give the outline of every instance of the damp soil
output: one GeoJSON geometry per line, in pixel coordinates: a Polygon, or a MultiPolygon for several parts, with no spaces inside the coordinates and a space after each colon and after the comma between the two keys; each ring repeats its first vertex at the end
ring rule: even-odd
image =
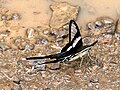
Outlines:
{"type": "Polygon", "coordinates": [[[92,1],[88,0],[75,0],[77,1],[71,0],[30,0],[0,0],[0,59],[0,90],[119,90],[120,88],[120,23],[116,21],[120,18],[119,16],[120,12],[119,11],[119,7],[120,1],[118,0],[113,1],[109,0],[104,1],[104,0],[99,1],[93,0],[92,1]],[[90,54],[93,61],[90,61],[88,55],[83,56],[84,59],[81,68],[80,65],[80,59],[72,62],[61,63],[51,64],[40,66],[37,64],[45,60],[33,61],[28,61],[23,59],[31,56],[37,56],[53,54],[59,52],[65,45],[68,41],[68,27],[67,25],[60,28],[55,29],[50,27],[50,19],[52,16],[53,11],[50,9],[50,5],[55,2],[59,3],[66,2],[71,5],[80,7],[80,10],[78,16],[76,14],[76,20],[79,26],[82,27],[80,31],[83,38],[84,44],[89,44],[97,40],[99,42],[90,50],[90,54]]]}

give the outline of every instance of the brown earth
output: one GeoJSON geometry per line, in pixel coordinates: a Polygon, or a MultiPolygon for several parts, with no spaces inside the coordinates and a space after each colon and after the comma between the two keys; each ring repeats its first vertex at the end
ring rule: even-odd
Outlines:
{"type": "MultiPolygon", "coordinates": [[[[119,90],[120,88],[120,50],[120,24],[117,25],[116,19],[109,18],[107,14],[103,17],[99,17],[93,20],[91,20],[89,26],[86,22],[86,30],[82,29],[80,30],[83,38],[84,44],[89,44],[98,39],[98,42],[90,51],[93,60],[90,63],[88,55],[84,56],[84,61],[81,67],[79,67],[80,59],[73,62],[59,64],[59,63],[47,65],[37,68],[34,67],[38,62],[27,61],[22,59],[31,56],[35,56],[46,55],[55,53],[59,52],[61,48],[67,43],[68,39],[68,26],[63,26],[62,28],[56,29],[49,27],[49,22],[50,18],[46,17],[49,12],[49,16],[51,16],[52,11],[44,9],[48,12],[40,14],[39,9],[35,9],[34,4],[27,3],[28,1],[32,2],[31,0],[19,1],[11,0],[11,2],[8,0],[0,0],[0,18],[1,16],[0,23],[0,90],[119,90]],[[24,8],[28,7],[33,8],[32,14],[26,10],[28,14],[24,14],[22,10],[20,9],[20,12],[13,10],[15,9],[9,8],[14,3],[16,3],[16,8],[20,8],[17,4],[25,3],[26,5],[24,8]],[[40,18],[35,20],[31,18],[35,16],[40,18]],[[29,15],[28,17],[24,15],[29,15]],[[30,23],[27,22],[30,20],[30,23]],[[100,21],[100,23],[97,22],[100,21]]],[[[49,1],[44,0],[43,2],[51,2],[58,0],[47,0],[49,1]]],[[[45,6],[49,7],[49,3],[45,4],[45,6]]],[[[43,4],[40,4],[40,8],[41,8],[43,4]]],[[[40,0],[36,0],[37,3],[40,0]]]]}

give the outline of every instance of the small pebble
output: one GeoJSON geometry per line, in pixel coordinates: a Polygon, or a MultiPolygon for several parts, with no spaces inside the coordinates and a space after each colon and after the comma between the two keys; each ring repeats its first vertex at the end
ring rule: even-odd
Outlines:
{"type": "Polygon", "coordinates": [[[115,38],[120,41],[120,34],[116,33],[115,34],[115,38]]]}
{"type": "Polygon", "coordinates": [[[97,89],[99,89],[99,84],[96,84],[95,87],[97,89]]]}
{"type": "Polygon", "coordinates": [[[12,16],[12,20],[19,20],[20,19],[20,15],[18,13],[14,13],[12,16]]]}
{"type": "Polygon", "coordinates": [[[53,36],[54,35],[57,39],[60,38],[66,38],[68,34],[68,31],[64,29],[62,29],[56,30],[52,29],[50,34],[53,36]]]}
{"type": "MultiPolygon", "coordinates": [[[[41,59],[39,60],[38,58],[38,62],[37,60],[38,64],[41,64],[46,62],[46,59],[41,59]]],[[[43,56],[45,55],[41,55],[41,57],[43,56]]]]}
{"type": "Polygon", "coordinates": [[[34,48],[34,44],[26,44],[25,49],[29,50],[33,50],[34,48]]]}
{"type": "Polygon", "coordinates": [[[86,27],[90,30],[95,30],[95,23],[91,22],[87,23],[87,26],[86,27]]]}
{"type": "Polygon", "coordinates": [[[5,30],[7,31],[0,32],[0,36],[6,37],[9,36],[10,32],[9,30],[5,30]]]}
{"type": "Polygon", "coordinates": [[[27,32],[27,37],[30,38],[34,36],[35,30],[32,28],[27,29],[27,30],[26,34],[27,32]]]}
{"type": "Polygon", "coordinates": [[[2,15],[1,18],[1,20],[7,20],[7,16],[6,15],[2,15]]]}
{"type": "Polygon", "coordinates": [[[88,86],[91,87],[93,86],[92,83],[88,83],[88,86]]]}
{"type": "Polygon", "coordinates": [[[15,46],[16,45],[19,50],[24,50],[26,48],[26,44],[27,44],[25,39],[19,36],[20,37],[17,37],[14,41],[15,46]]]}
{"type": "Polygon", "coordinates": [[[40,38],[36,38],[35,44],[40,45],[41,43],[41,39],[40,38]]]}
{"type": "Polygon", "coordinates": [[[46,70],[46,66],[44,64],[42,65],[37,65],[34,67],[38,70],[36,71],[45,71],[46,70]]]}
{"type": "Polygon", "coordinates": [[[112,35],[110,34],[104,34],[102,35],[106,38],[112,38],[112,35]]]}
{"type": "Polygon", "coordinates": [[[41,42],[43,43],[41,44],[47,44],[48,40],[45,38],[43,38],[41,42]]]}
{"type": "Polygon", "coordinates": [[[53,65],[49,68],[52,70],[56,70],[60,69],[60,63],[57,63],[53,65]]]}
{"type": "Polygon", "coordinates": [[[18,48],[20,50],[25,50],[25,46],[21,45],[19,45],[18,48]]]}
{"type": "Polygon", "coordinates": [[[46,30],[42,33],[44,33],[46,35],[50,32],[46,30]]]}
{"type": "Polygon", "coordinates": [[[22,61],[23,59],[23,61],[27,59],[25,58],[21,58],[22,61]]]}
{"type": "Polygon", "coordinates": [[[95,21],[95,29],[99,30],[103,25],[103,23],[99,21],[95,21]]]}
{"type": "Polygon", "coordinates": [[[102,23],[103,21],[104,27],[105,28],[110,28],[114,25],[114,21],[109,17],[101,17],[98,19],[100,19],[102,23]]]}
{"type": "Polygon", "coordinates": [[[105,24],[112,24],[113,22],[113,20],[108,17],[104,18],[103,19],[105,24]]]}

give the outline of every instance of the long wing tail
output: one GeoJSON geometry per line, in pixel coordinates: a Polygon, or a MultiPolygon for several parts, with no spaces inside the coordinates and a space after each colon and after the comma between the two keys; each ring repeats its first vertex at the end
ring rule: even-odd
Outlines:
{"type": "MultiPolygon", "coordinates": [[[[63,58],[58,58],[60,59],[56,59],[52,61],[48,61],[40,64],[39,65],[47,64],[54,63],[61,62],[65,59],[63,58]]],[[[33,57],[27,58],[25,59],[30,60],[41,59],[48,58],[52,58],[52,60],[54,56],[52,55],[48,55],[50,56],[37,57],[33,57]]]]}
{"type": "Polygon", "coordinates": [[[26,60],[30,60],[41,59],[49,58],[52,59],[63,58],[64,56],[65,54],[66,56],[66,52],[62,52],[64,53],[59,53],[50,55],[37,57],[32,57],[26,58],[26,60]]]}
{"type": "Polygon", "coordinates": [[[53,59],[53,55],[47,55],[49,56],[37,57],[30,57],[25,59],[30,60],[40,59],[43,59],[48,58],[53,59]]]}

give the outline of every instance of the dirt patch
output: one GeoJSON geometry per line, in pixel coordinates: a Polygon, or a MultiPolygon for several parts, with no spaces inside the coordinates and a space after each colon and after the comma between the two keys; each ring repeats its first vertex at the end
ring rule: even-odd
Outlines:
{"type": "Polygon", "coordinates": [[[16,12],[3,8],[4,7],[0,8],[0,18],[1,16],[0,23],[0,89],[5,90],[34,90],[32,89],[39,90],[81,90],[79,89],[88,90],[92,90],[97,89],[104,90],[108,89],[109,90],[119,90],[120,80],[119,81],[120,74],[119,76],[120,70],[119,71],[120,65],[120,61],[119,63],[120,57],[119,53],[120,51],[120,35],[119,30],[120,23],[115,20],[109,17],[101,17],[95,20],[96,21],[91,21],[90,20],[91,24],[87,24],[87,28],[86,30],[80,29],[83,38],[84,44],[88,44],[94,42],[92,41],[98,40],[98,42],[90,51],[93,60],[92,62],[88,62],[89,60],[88,55],[84,56],[84,61],[81,68],[79,66],[80,60],[76,60],[75,62],[70,62],[66,64],[65,63],[59,64],[60,63],[47,65],[40,67],[33,67],[40,62],[23,60],[23,58],[34,56],[47,55],[59,52],[62,47],[68,42],[68,25],[61,27],[63,28],[56,29],[50,28],[49,25],[43,25],[45,26],[38,25],[26,27],[20,24],[20,21],[23,19],[21,14],[18,13],[20,12],[16,12]],[[93,28],[89,28],[89,25],[91,27],[93,28]],[[116,33],[115,31],[116,28],[116,33]]]}

